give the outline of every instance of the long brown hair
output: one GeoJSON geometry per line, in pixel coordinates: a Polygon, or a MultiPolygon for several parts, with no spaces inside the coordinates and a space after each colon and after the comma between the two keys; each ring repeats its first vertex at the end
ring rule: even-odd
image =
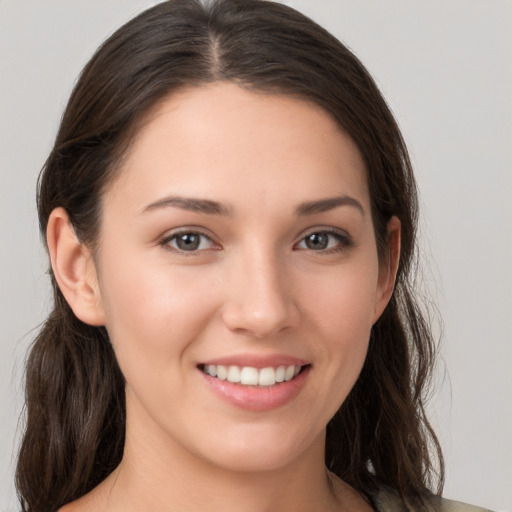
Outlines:
{"type": "MultiPolygon", "coordinates": [[[[412,502],[441,489],[444,476],[441,450],[424,412],[424,400],[436,353],[431,332],[412,289],[417,217],[417,194],[408,153],[395,120],[370,75],[356,57],[334,37],[306,17],[285,5],[261,0],[216,0],[205,4],[197,0],[170,0],[151,8],[124,25],[101,46],[84,69],[68,103],[55,143],[40,175],[37,199],[41,233],[45,234],[50,211],[64,206],[80,241],[94,250],[101,219],[101,195],[119,169],[141,122],[158,103],[178,89],[220,80],[231,81],[251,90],[290,95],[312,101],[323,107],[356,142],[366,163],[374,226],[381,259],[386,253],[386,224],[394,214],[402,221],[402,244],[396,286],[388,307],[373,328],[367,358],[357,383],[327,428],[326,467],[360,491],[369,495],[382,483],[412,502]]],[[[55,305],[32,347],[26,366],[26,427],[17,464],[17,488],[23,512],[50,512],[92,490],[119,464],[123,454],[125,422],[124,382],[105,328],[86,325],[75,317],[52,278],[55,305]]]]}

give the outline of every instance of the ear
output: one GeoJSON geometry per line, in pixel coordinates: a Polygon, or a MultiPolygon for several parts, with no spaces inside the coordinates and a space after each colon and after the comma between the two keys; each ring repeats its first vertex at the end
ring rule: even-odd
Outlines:
{"type": "Polygon", "coordinates": [[[58,285],[66,300],[76,316],[85,323],[97,326],[105,324],[105,318],[98,281],[97,271],[91,254],[88,248],[78,240],[67,214],[63,208],[59,207],[51,212],[47,228],[47,243],[53,272],[58,285]]]}
{"type": "Polygon", "coordinates": [[[386,248],[381,262],[379,268],[379,273],[373,323],[375,323],[382,314],[390,299],[394,291],[396,276],[400,258],[401,236],[401,221],[394,215],[388,222],[387,231],[386,248]]]}

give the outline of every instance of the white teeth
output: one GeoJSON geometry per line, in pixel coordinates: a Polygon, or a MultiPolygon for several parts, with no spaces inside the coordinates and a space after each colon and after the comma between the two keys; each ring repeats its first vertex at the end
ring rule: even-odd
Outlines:
{"type": "Polygon", "coordinates": [[[229,366],[228,370],[227,379],[229,382],[236,383],[240,382],[241,376],[241,372],[239,367],[235,366],[229,366]]]}
{"type": "Polygon", "coordinates": [[[288,366],[285,371],[285,373],[284,380],[287,381],[291,380],[294,376],[295,372],[295,367],[293,366],[288,366]]]}
{"type": "Polygon", "coordinates": [[[257,385],[258,383],[258,371],[256,368],[250,367],[243,367],[241,371],[240,378],[240,383],[246,385],[257,385]]]}
{"type": "Polygon", "coordinates": [[[225,365],[204,365],[203,371],[210,376],[233,383],[238,383],[249,386],[271,386],[284,381],[290,381],[299,374],[302,367],[292,365],[286,366],[282,365],[276,368],[272,367],[263,368],[259,370],[253,367],[223,366],[225,365]]]}
{"type": "Polygon", "coordinates": [[[259,374],[258,385],[263,386],[270,386],[274,385],[276,381],[274,368],[270,367],[268,367],[260,370],[259,374]]]}
{"type": "Polygon", "coordinates": [[[226,380],[227,376],[227,371],[226,367],[221,365],[217,365],[217,378],[219,378],[221,380],[226,380]]]}

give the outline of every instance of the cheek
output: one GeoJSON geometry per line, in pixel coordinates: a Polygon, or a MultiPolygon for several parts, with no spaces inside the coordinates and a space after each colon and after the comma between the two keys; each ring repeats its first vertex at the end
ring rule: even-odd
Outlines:
{"type": "Polygon", "coordinates": [[[179,355],[201,330],[217,307],[211,292],[212,287],[198,276],[192,279],[189,272],[172,271],[166,266],[133,265],[121,264],[106,271],[102,286],[107,329],[121,366],[131,360],[137,361],[152,360],[152,364],[177,364],[179,355]]]}
{"type": "Polygon", "coordinates": [[[319,382],[319,387],[316,391],[317,395],[326,397],[330,418],[343,402],[358,378],[366,357],[374,312],[378,274],[376,261],[375,263],[342,269],[323,282],[318,282],[314,293],[310,295],[308,303],[308,315],[312,320],[309,324],[311,328],[310,336],[316,337],[318,341],[316,350],[321,352],[321,359],[328,362],[322,369],[325,379],[319,382]]]}
{"type": "Polygon", "coordinates": [[[307,298],[306,307],[318,327],[325,335],[327,339],[349,343],[359,341],[362,335],[369,334],[375,310],[378,273],[377,263],[372,260],[365,264],[348,266],[330,274],[317,281],[314,287],[309,286],[309,293],[302,295],[307,298]]]}

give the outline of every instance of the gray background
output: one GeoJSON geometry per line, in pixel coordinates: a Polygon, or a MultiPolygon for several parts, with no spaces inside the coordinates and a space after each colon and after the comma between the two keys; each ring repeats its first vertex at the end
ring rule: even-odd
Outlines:
{"type": "MultiPolygon", "coordinates": [[[[310,15],[348,44],[375,77],[397,117],[410,148],[422,195],[422,244],[426,262],[423,284],[439,307],[444,320],[443,357],[430,410],[444,449],[447,465],[446,496],[503,511],[512,511],[512,323],[512,98],[512,2],[508,0],[309,0],[285,2],[310,15]]],[[[0,348],[0,511],[17,510],[12,481],[18,417],[21,409],[23,360],[36,326],[44,319],[50,291],[45,273],[46,259],[38,238],[34,199],[35,179],[53,140],[60,116],[77,74],[101,40],[133,15],[156,2],[137,0],[95,0],[0,0],[0,218],[2,249],[0,253],[0,319],[2,330],[0,348]]]]}

